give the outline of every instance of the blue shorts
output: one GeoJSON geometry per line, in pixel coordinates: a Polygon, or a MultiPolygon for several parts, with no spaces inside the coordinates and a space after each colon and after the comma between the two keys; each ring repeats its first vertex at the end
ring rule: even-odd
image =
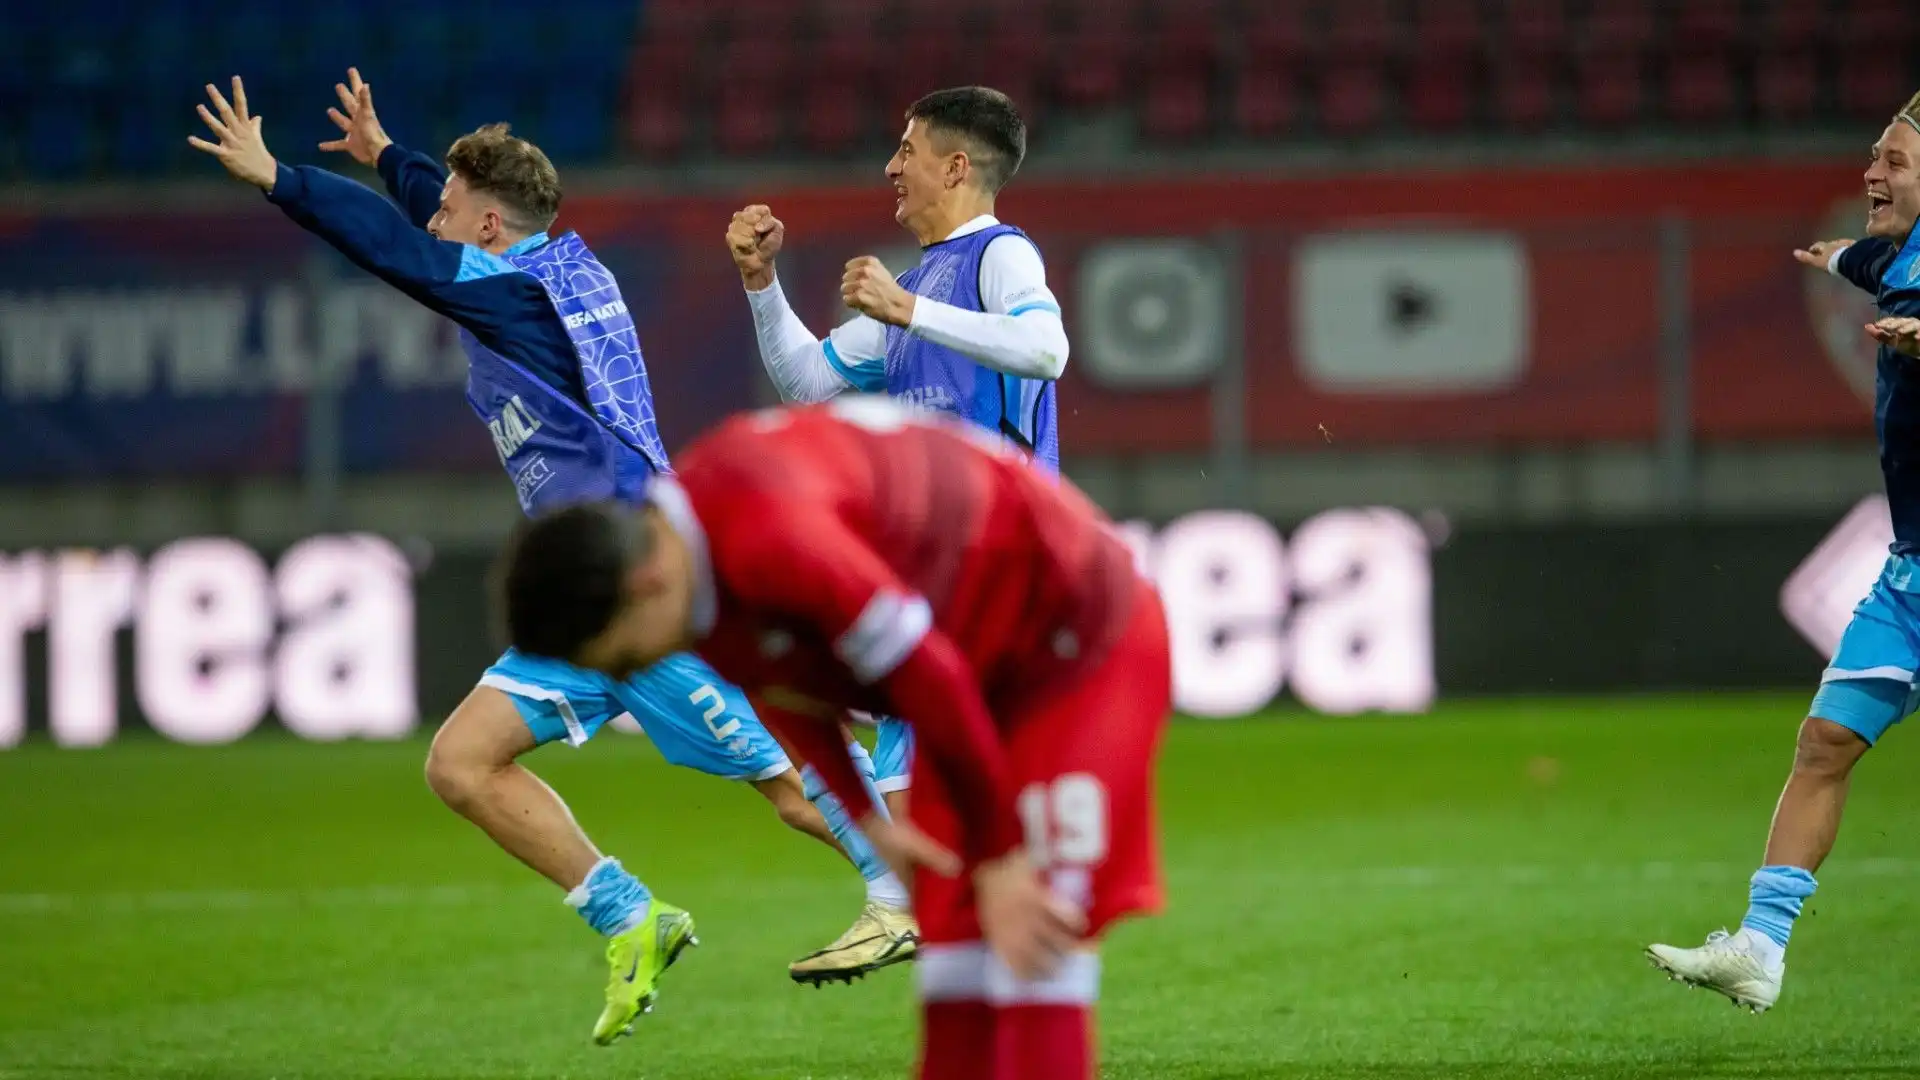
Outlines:
{"type": "Polygon", "coordinates": [[[910,726],[904,721],[896,718],[855,713],[855,718],[872,723],[877,731],[872,756],[875,769],[875,788],[883,793],[907,790],[911,785],[911,771],[913,755],[913,741],[910,726]]]}
{"type": "Polygon", "coordinates": [[[704,662],[689,654],[675,655],[622,681],[554,659],[537,657],[510,649],[483,676],[479,684],[505,692],[511,698],[539,745],[560,740],[579,747],[606,724],[637,725],[669,763],[723,778],[756,781],[776,776],[792,767],[783,749],[761,723],[739,689],[721,680],[704,662]]]}
{"type": "Polygon", "coordinates": [[[1854,731],[1872,745],[1892,726],[1920,708],[1920,694],[1915,691],[1916,672],[1920,670],[1920,561],[1911,556],[1892,556],[1868,596],[1857,605],[1808,712],[1810,716],[1831,721],[1854,731]]]}

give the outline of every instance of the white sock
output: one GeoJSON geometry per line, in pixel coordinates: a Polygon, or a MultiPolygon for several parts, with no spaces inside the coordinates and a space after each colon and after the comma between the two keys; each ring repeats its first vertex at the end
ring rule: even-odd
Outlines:
{"type": "Polygon", "coordinates": [[[905,909],[910,906],[909,894],[905,885],[891,870],[878,877],[867,882],[867,897],[870,902],[893,908],[905,909]]]}
{"type": "Polygon", "coordinates": [[[1772,969],[1784,964],[1785,946],[1775,942],[1765,934],[1743,928],[1749,949],[1755,957],[1759,959],[1766,968],[1772,969]]]}

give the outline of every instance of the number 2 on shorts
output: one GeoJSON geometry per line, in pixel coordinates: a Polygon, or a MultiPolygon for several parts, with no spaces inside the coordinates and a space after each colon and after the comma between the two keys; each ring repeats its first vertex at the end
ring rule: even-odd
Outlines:
{"type": "Polygon", "coordinates": [[[724,713],[726,708],[724,699],[718,690],[708,683],[689,694],[689,701],[696,706],[707,704],[702,718],[716,740],[724,740],[738,732],[742,725],[740,720],[736,718],[716,727],[714,721],[724,713]]]}

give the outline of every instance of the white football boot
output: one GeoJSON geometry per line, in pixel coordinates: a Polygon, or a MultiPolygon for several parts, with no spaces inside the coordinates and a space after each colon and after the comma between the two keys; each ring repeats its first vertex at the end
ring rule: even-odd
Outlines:
{"type": "Polygon", "coordinates": [[[1672,979],[1712,990],[1757,1014],[1771,1008],[1778,999],[1785,970],[1783,952],[1769,942],[1759,942],[1752,931],[1742,928],[1731,935],[1723,929],[1712,932],[1701,947],[1687,948],[1658,944],[1649,946],[1645,953],[1656,967],[1668,973],[1672,979]]]}

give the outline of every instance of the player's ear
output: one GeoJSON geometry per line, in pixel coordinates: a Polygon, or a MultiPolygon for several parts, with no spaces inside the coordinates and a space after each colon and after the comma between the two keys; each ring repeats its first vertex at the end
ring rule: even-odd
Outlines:
{"type": "Polygon", "coordinates": [[[945,179],[947,188],[957,188],[965,183],[971,171],[971,162],[965,151],[957,151],[948,156],[945,179]]]}

